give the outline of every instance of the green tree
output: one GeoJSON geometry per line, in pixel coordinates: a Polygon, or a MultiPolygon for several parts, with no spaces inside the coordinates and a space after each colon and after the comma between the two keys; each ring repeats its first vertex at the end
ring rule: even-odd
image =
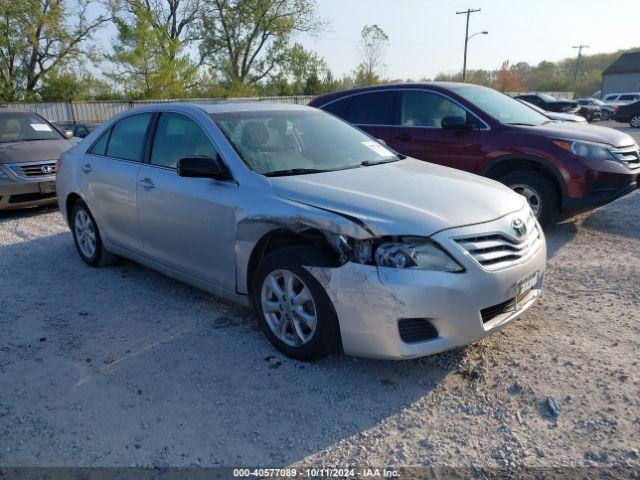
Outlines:
{"type": "Polygon", "coordinates": [[[196,39],[196,33],[199,20],[198,14],[200,6],[200,0],[116,0],[111,4],[114,20],[118,33],[117,40],[113,48],[114,52],[109,58],[116,66],[116,72],[109,75],[112,79],[123,86],[128,94],[135,97],[155,98],[164,97],[185,97],[191,89],[197,86],[200,61],[191,58],[187,51],[196,39]]]}
{"type": "Polygon", "coordinates": [[[311,95],[315,95],[321,93],[322,89],[322,83],[320,78],[326,76],[329,70],[326,61],[321,57],[315,53],[307,50],[299,43],[295,43],[288,51],[283,67],[291,78],[291,84],[293,94],[298,95],[302,94],[311,95]]]}
{"type": "Polygon", "coordinates": [[[109,19],[104,14],[89,20],[88,14],[89,0],[7,0],[0,2],[0,92],[4,98],[15,99],[22,97],[35,98],[37,90],[47,75],[91,53],[87,45],[93,33],[109,19]]]}
{"type": "Polygon", "coordinates": [[[205,6],[202,18],[202,36],[201,52],[207,63],[220,71],[224,81],[231,92],[245,91],[247,86],[254,86],[268,77],[276,75],[286,62],[291,38],[294,33],[317,31],[320,24],[316,14],[316,0],[203,0],[205,6]]]}
{"type": "Polygon", "coordinates": [[[360,43],[361,55],[361,61],[354,73],[354,82],[356,86],[373,85],[381,82],[381,70],[385,67],[384,62],[384,54],[389,42],[389,38],[385,32],[376,24],[364,26],[361,32],[361,39],[360,43]]]}

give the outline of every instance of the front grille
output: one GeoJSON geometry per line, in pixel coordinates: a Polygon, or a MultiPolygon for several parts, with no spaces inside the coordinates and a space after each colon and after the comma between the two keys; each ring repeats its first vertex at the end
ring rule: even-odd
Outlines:
{"type": "Polygon", "coordinates": [[[637,146],[633,146],[614,149],[610,150],[611,154],[619,161],[625,164],[628,168],[633,169],[640,168],[640,152],[637,146]]]}
{"type": "Polygon", "coordinates": [[[398,326],[401,339],[406,343],[414,343],[434,339],[438,337],[438,332],[428,319],[420,318],[414,318],[410,319],[402,319],[398,321],[398,326]]]}
{"type": "Polygon", "coordinates": [[[49,160],[51,161],[34,162],[11,165],[12,170],[19,176],[26,178],[42,177],[55,175],[54,171],[56,160],[49,160]],[[47,171],[49,169],[52,171],[47,171]]]}
{"type": "Polygon", "coordinates": [[[456,242],[477,262],[487,270],[495,270],[507,267],[528,259],[539,249],[542,243],[542,236],[535,218],[530,215],[526,221],[526,233],[522,238],[512,237],[502,233],[496,233],[457,238],[456,242]]]}
{"type": "Polygon", "coordinates": [[[498,316],[509,311],[515,311],[516,307],[516,304],[520,304],[531,292],[531,289],[529,289],[520,294],[517,299],[517,303],[515,297],[504,302],[485,308],[481,310],[481,315],[483,323],[487,323],[498,316]]]}

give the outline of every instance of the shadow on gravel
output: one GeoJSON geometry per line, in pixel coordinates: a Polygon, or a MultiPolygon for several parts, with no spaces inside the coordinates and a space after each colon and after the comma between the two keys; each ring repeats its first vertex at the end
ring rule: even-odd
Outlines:
{"type": "Polygon", "coordinates": [[[0,345],[1,405],[8,406],[0,419],[0,432],[12,432],[2,439],[7,449],[0,452],[0,465],[143,465],[160,467],[194,465],[288,465],[350,437],[356,436],[404,410],[438,386],[451,373],[451,381],[471,381],[476,374],[461,366],[465,348],[422,359],[399,362],[378,361],[336,356],[312,364],[290,360],[274,350],[257,328],[252,313],[126,260],[101,269],[87,267],[76,254],[69,231],[0,247],[0,267],[3,273],[2,321],[3,339],[0,345]]]}
{"type": "Polygon", "coordinates": [[[46,205],[44,206],[35,207],[29,208],[25,208],[13,210],[6,210],[0,211],[0,225],[4,222],[18,219],[23,218],[28,218],[36,216],[58,210],[57,205],[46,205]]]}
{"type": "Polygon", "coordinates": [[[545,233],[547,244],[547,258],[551,259],[558,253],[560,249],[572,240],[575,236],[577,232],[577,228],[574,220],[570,219],[562,223],[554,225],[546,230],[545,233]]]}
{"type": "Polygon", "coordinates": [[[605,233],[613,234],[635,239],[640,238],[640,192],[636,192],[624,198],[590,213],[584,221],[582,225],[587,228],[605,233]]]}

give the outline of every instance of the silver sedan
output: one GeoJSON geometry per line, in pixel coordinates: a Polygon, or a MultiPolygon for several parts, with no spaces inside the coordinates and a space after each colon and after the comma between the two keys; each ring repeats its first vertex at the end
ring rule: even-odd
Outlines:
{"type": "Polygon", "coordinates": [[[348,354],[384,358],[409,358],[436,353],[478,340],[502,328],[532,305],[540,294],[546,259],[545,237],[524,198],[493,180],[404,157],[332,115],[306,107],[280,105],[227,103],[211,105],[166,104],[131,110],[112,118],[62,157],[57,179],[60,211],[70,225],[80,257],[91,266],[105,265],[116,256],[126,257],[173,277],[245,305],[253,305],[265,335],[282,353],[307,361],[340,350],[348,354]]]}

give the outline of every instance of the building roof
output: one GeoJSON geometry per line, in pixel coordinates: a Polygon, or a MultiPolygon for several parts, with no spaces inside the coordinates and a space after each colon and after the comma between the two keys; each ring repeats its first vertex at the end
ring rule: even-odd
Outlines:
{"type": "Polygon", "coordinates": [[[603,75],[611,74],[634,73],[640,73],[640,52],[632,52],[628,53],[624,53],[603,71],[603,75]]]}

